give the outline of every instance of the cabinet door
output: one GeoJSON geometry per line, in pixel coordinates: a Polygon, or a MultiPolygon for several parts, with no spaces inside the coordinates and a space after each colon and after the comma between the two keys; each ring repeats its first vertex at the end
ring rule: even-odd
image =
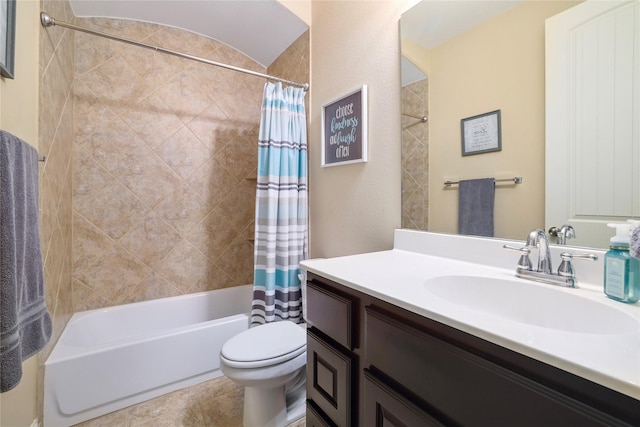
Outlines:
{"type": "Polygon", "coordinates": [[[364,374],[364,426],[423,427],[444,427],[444,425],[380,380],[375,377],[371,372],[365,369],[364,374]]]}
{"type": "Polygon", "coordinates": [[[352,389],[354,382],[355,363],[352,356],[337,349],[322,340],[310,329],[307,333],[307,364],[306,368],[307,384],[307,397],[313,401],[334,423],[341,427],[351,426],[353,422],[352,389]]]}
{"type": "Polygon", "coordinates": [[[628,425],[590,406],[549,388],[528,378],[431,335],[422,330],[405,323],[401,319],[371,307],[367,307],[365,321],[365,359],[373,366],[414,393],[431,407],[435,408],[448,418],[448,424],[517,427],[563,426],[617,426],[628,425]]]}
{"type": "Polygon", "coordinates": [[[312,401],[307,401],[307,408],[305,422],[305,427],[336,427],[335,424],[330,421],[325,419],[320,411],[317,409],[312,401]]]}

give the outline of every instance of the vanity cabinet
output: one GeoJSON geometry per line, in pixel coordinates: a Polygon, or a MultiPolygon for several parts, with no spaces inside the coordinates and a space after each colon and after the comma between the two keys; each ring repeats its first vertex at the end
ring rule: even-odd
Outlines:
{"type": "Polygon", "coordinates": [[[354,426],[358,423],[355,418],[355,409],[357,405],[357,377],[358,355],[355,351],[357,345],[355,333],[356,329],[356,300],[333,288],[324,286],[319,282],[312,279],[307,283],[307,312],[306,317],[309,327],[307,331],[307,363],[306,367],[308,407],[310,407],[311,417],[320,425],[354,426]]]}
{"type": "Polygon", "coordinates": [[[309,323],[307,377],[308,402],[307,421],[319,418],[323,424],[313,421],[311,425],[364,426],[493,426],[640,426],[640,401],[570,373],[339,284],[308,272],[307,315],[309,323]]]}

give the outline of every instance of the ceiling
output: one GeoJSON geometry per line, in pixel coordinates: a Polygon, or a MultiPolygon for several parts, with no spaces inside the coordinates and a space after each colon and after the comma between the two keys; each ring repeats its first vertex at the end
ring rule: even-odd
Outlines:
{"type": "Polygon", "coordinates": [[[428,50],[500,14],[518,4],[523,0],[423,0],[402,15],[402,38],[410,40],[428,50]]]}
{"type": "MultiPolygon", "coordinates": [[[[431,49],[464,32],[506,11],[521,2],[523,0],[423,0],[401,15],[401,36],[403,40],[408,40],[427,50],[431,49]]],[[[406,58],[402,56],[402,87],[425,78],[425,74],[406,58]]]]}
{"type": "Polygon", "coordinates": [[[103,17],[135,20],[160,24],[180,28],[215,39],[232,47],[264,66],[267,67],[301,35],[308,29],[307,25],[279,2],[274,0],[96,0],[69,0],[75,17],[103,17]]]}

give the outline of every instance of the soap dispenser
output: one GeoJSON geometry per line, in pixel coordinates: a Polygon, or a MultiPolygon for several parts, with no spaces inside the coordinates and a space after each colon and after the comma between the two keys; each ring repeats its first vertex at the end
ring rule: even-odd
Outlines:
{"type": "Polygon", "coordinates": [[[610,239],[610,250],[605,254],[604,263],[604,292],[609,298],[626,303],[634,303],[640,300],[640,260],[630,256],[629,249],[630,235],[633,225],[629,223],[611,223],[607,226],[616,229],[616,235],[610,239]]]}
{"type": "Polygon", "coordinates": [[[631,257],[636,257],[634,258],[640,259],[640,220],[630,219],[626,221],[632,225],[632,229],[630,233],[630,253],[631,257]]]}

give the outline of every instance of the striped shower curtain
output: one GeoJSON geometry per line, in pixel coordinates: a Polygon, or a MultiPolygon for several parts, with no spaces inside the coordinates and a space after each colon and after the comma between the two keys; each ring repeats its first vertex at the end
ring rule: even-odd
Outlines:
{"type": "Polygon", "coordinates": [[[255,229],[254,272],[254,286],[251,319],[251,326],[285,319],[299,323],[302,319],[302,306],[299,262],[307,258],[307,146],[306,115],[304,103],[305,93],[303,89],[288,87],[283,89],[281,83],[266,83],[264,90],[258,146],[258,162],[255,229]]]}

